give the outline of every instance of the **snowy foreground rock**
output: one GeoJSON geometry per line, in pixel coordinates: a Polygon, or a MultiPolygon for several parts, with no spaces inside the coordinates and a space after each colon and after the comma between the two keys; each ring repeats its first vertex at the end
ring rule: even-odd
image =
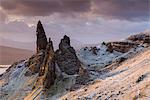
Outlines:
{"type": "Polygon", "coordinates": [[[59,45],[59,49],[54,52],[53,43],[51,39],[47,40],[44,29],[40,21],[39,21],[37,25],[37,53],[28,59],[17,62],[10,66],[0,77],[0,100],[23,100],[21,99],[30,100],[117,100],[134,100],[138,99],[145,100],[150,100],[150,34],[141,33],[136,35],[134,35],[123,41],[119,42],[117,41],[113,42],[103,43],[94,47],[85,47],[76,52],[70,44],[70,39],[68,36],[64,36],[59,45]]]}

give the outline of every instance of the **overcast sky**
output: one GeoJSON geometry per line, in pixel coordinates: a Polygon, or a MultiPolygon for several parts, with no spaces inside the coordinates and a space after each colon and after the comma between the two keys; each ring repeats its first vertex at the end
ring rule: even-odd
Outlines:
{"type": "Polygon", "coordinates": [[[35,42],[36,36],[35,37],[36,31],[36,25],[39,19],[43,23],[47,36],[50,36],[56,45],[57,45],[61,37],[65,34],[69,35],[73,41],[80,42],[85,44],[89,44],[98,43],[102,41],[119,40],[127,37],[132,34],[150,29],[150,0],[0,0],[0,36],[1,40],[25,42],[35,42]]]}

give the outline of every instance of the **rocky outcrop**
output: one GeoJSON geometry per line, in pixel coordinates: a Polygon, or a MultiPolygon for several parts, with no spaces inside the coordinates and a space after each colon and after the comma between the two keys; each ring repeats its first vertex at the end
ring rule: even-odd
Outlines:
{"type": "Polygon", "coordinates": [[[94,55],[97,55],[97,52],[100,50],[96,47],[91,47],[91,50],[94,55]]]}
{"type": "Polygon", "coordinates": [[[150,44],[150,34],[147,34],[141,33],[139,34],[130,36],[130,37],[126,39],[129,40],[133,42],[140,43],[146,43],[150,44]]]}
{"type": "Polygon", "coordinates": [[[138,44],[130,42],[111,42],[107,43],[107,51],[111,52],[112,54],[113,50],[124,53],[127,52],[132,48],[136,47],[138,44]]]}
{"type": "Polygon", "coordinates": [[[43,84],[44,87],[48,89],[49,88],[54,84],[56,78],[55,69],[55,64],[54,53],[53,44],[50,38],[49,37],[49,41],[46,48],[46,56],[44,60],[45,60],[44,65],[43,63],[43,68],[41,68],[41,72],[43,72],[40,74],[44,75],[43,84]]]}
{"type": "Polygon", "coordinates": [[[44,29],[40,21],[39,21],[37,25],[37,30],[36,31],[37,35],[36,33],[37,37],[37,43],[36,41],[37,47],[37,52],[39,52],[41,50],[45,50],[47,45],[47,40],[44,29]]]}
{"type": "Polygon", "coordinates": [[[55,54],[55,58],[58,65],[62,72],[66,72],[65,73],[70,75],[77,74],[79,71],[79,67],[80,69],[81,64],[76,55],[74,48],[70,46],[70,39],[69,37],[65,35],[61,41],[59,45],[59,49],[57,50],[56,50],[55,54]]]}
{"type": "Polygon", "coordinates": [[[109,44],[108,42],[107,46],[107,50],[105,50],[111,53],[113,52],[113,48],[110,42],[109,44]]]}
{"type": "Polygon", "coordinates": [[[82,66],[81,68],[80,66],[79,72],[79,76],[76,77],[76,84],[83,85],[87,84],[90,80],[89,71],[85,68],[82,66]]]}
{"type": "MultiPolygon", "coordinates": [[[[70,43],[70,39],[69,37],[65,35],[61,41],[59,45],[59,49],[54,52],[53,43],[49,37],[49,42],[47,42],[47,40],[44,29],[40,21],[39,21],[37,25],[37,53],[30,58],[27,63],[27,67],[28,66],[30,70],[28,70],[25,74],[26,76],[30,76],[38,73],[38,77],[36,82],[34,86],[33,85],[33,89],[37,87],[37,89],[39,85],[42,85],[45,89],[49,89],[52,85],[54,85],[56,79],[59,79],[61,76],[63,79],[63,75],[62,72],[67,73],[65,74],[71,75],[78,74],[77,81],[76,83],[79,84],[84,84],[88,81],[89,78],[87,70],[82,68],[81,66],[81,62],[79,60],[76,55],[76,53],[73,47],[71,47],[70,43]],[[87,81],[83,81],[84,79],[87,80],[87,81]]],[[[95,52],[96,54],[96,51],[95,52]]]]}
{"type": "Polygon", "coordinates": [[[43,85],[44,88],[49,88],[54,84],[56,77],[55,70],[55,66],[54,51],[53,44],[50,38],[49,37],[49,42],[47,42],[47,40],[44,29],[40,21],[39,21],[37,25],[37,53],[30,58],[27,63],[27,67],[28,65],[30,70],[29,70],[24,74],[27,76],[28,76],[38,73],[38,77],[37,81],[34,86],[35,87],[40,84],[43,85]]]}
{"type": "MultiPolygon", "coordinates": [[[[53,44],[50,38],[49,37],[49,42],[47,43],[46,50],[41,50],[34,56],[36,57],[33,57],[31,61],[33,62],[33,66],[31,62],[30,61],[31,65],[29,67],[31,72],[33,73],[31,74],[36,73],[38,73],[38,77],[36,82],[34,86],[34,88],[38,86],[39,85],[43,85],[44,88],[47,89],[51,87],[53,84],[54,86],[54,84],[56,77],[55,64],[54,53],[53,44]],[[36,69],[36,72],[35,71],[36,69]]],[[[29,72],[28,73],[30,76],[29,72]]]]}
{"type": "Polygon", "coordinates": [[[134,48],[138,46],[139,45],[147,44],[145,45],[149,46],[150,44],[150,34],[147,34],[142,33],[134,35],[133,35],[129,37],[128,37],[126,41],[118,42],[110,42],[106,44],[106,45],[108,49],[106,50],[112,53],[114,51],[112,50],[118,51],[123,53],[127,52],[132,48],[134,48]]]}
{"type": "Polygon", "coordinates": [[[27,62],[27,66],[28,66],[30,70],[28,70],[25,74],[25,76],[29,76],[34,74],[39,73],[40,69],[41,65],[42,66],[45,55],[45,51],[43,50],[40,51],[31,57],[29,59],[27,62]]]}

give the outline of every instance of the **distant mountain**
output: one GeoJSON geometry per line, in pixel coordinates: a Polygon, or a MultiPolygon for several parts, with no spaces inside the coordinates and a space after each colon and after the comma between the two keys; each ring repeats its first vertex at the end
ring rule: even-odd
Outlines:
{"type": "MultiPolygon", "coordinates": [[[[0,45],[2,46],[6,46],[16,48],[26,49],[34,51],[36,47],[35,43],[33,42],[23,42],[15,41],[3,38],[0,38],[0,45]]],[[[83,47],[85,47],[86,44],[84,44],[81,42],[74,39],[71,39],[71,45],[77,50],[83,47]]],[[[57,39],[53,41],[54,43],[54,48],[57,49],[58,49],[58,45],[60,41],[58,41],[57,39]]]]}
{"type": "Polygon", "coordinates": [[[11,40],[10,39],[0,38],[0,44],[1,46],[5,46],[9,47],[18,48],[30,50],[34,51],[36,47],[35,46],[34,42],[23,42],[11,40]]]}
{"type": "Polygon", "coordinates": [[[29,50],[16,48],[4,46],[0,46],[0,65],[8,65],[13,63],[17,61],[25,59],[31,56],[32,54],[33,56],[33,51],[31,51],[29,50]]]}

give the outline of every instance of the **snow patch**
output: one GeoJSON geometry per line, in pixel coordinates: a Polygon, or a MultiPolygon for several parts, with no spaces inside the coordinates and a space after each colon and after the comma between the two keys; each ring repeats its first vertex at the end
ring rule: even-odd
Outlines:
{"type": "Polygon", "coordinates": [[[115,51],[113,53],[107,52],[107,47],[104,45],[100,45],[96,47],[98,49],[97,54],[98,55],[93,54],[91,50],[90,49],[90,48],[85,49],[83,48],[79,51],[77,55],[78,55],[78,57],[82,63],[83,62],[85,65],[89,66],[88,68],[92,69],[93,66],[93,68],[98,67],[104,67],[104,66],[109,64],[117,58],[117,57],[122,55],[124,53],[122,53],[115,51]]]}

